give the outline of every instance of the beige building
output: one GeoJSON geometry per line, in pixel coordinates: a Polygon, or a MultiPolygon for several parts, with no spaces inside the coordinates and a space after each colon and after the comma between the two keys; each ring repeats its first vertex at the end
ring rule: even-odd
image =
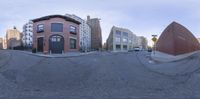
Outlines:
{"type": "Polygon", "coordinates": [[[197,38],[197,39],[199,42],[200,44],[200,38],[197,38]]]}
{"type": "Polygon", "coordinates": [[[17,28],[15,27],[12,29],[8,29],[6,32],[6,39],[7,49],[13,49],[14,47],[21,46],[21,41],[22,35],[19,30],[15,29],[17,28]]]}
{"type": "Polygon", "coordinates": [[[111,51],[124,51],[133,50],[134,47],[137,47],[137,36],[130,31],[130,30],[123,28],[121,28],[113,26],[112,28],[109,36],[106,43],[107,45],[107,49],[111,51]]]}
{"type": "Polygon", "coordinates": [[[3,38],[3,49],[7,49],[7,47],[6,36],[3,38]]]}
{"type": "Polygon", "coordinates": [[[0,50],[3,49],[3,38],[0,38],[0,50]]]}

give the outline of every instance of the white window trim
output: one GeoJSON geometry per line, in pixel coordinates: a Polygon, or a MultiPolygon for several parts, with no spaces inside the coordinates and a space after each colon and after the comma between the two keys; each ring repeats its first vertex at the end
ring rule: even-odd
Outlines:
{"type": "Polygon", "coordinates": [[[76,39],[77,41],[77,38],[75,37],[70,36],[69,38],[76,39]]]}

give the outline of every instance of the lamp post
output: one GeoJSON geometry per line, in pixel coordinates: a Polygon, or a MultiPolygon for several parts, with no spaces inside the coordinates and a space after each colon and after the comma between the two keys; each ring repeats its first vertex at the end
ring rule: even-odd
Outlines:
{"type": "Polygon", "coordinates": [[[153,48],[153,52],[155,56],[156,47],[157,37],[157,35],[152,35],[152,40],[154,43],[153,48]]]}

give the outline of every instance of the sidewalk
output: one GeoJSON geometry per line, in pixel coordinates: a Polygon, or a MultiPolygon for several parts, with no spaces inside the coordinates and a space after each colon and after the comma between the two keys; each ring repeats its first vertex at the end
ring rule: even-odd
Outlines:
{"type": "Polygon", "coordinates": [[[96,53],[96,51],[84,53],[78,52],[69,52],[61,54],[48,54],[38,53],[34,53],[26,51],[18,51],[26,54],[42,57],[49,58],[66,58],[75,57],[87,55],[91,54],[96,53]]]}
{"type": "Polygon", "coordinates": [[[197,53],[193,55],[184,59],[178,61],[168,62],[157,62],[153,61],[149,58],[147,58],[151,56],[142,55],[140,54],[139,53],[138,58],[142,64],[146,67],[151,71],[161,74],[170,76],[181,75],[189,74],[194,72],[195,71],[200,69],[200,65],[199,67],[200,61],[200,53],[197,53]]]}
{"type": "Polygon", "coordinates": [[[184,54],[178,55],[176,55],[176,56],[161,52],[157,51],[156,52],[151,54],[151,58],[156,61],[165,62],[172,62],[182,60],[187,58],[193,55],[200,53],[200,51],[196,51],[184,54]]]}

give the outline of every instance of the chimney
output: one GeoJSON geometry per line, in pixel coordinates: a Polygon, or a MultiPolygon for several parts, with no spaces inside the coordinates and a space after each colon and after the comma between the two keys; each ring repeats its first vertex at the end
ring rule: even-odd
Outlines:
{"type": "Polygon", "coordinates": [[[13,29],[16,29],[16,26],[14,26],[13,29]]]}

